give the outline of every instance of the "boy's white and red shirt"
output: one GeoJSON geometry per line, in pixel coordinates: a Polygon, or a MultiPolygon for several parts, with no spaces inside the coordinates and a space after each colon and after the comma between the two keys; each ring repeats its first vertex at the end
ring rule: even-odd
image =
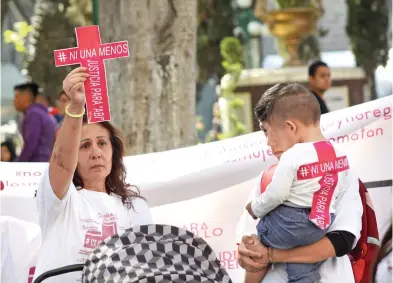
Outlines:
{"type": "MultiPolygon", "coordinates": [[[[335,219],[333,223],[328,229],[329,232],[336,231],[345,231],[349,232],[355,236],[353,247],[355,247],[360,237],[360,233],[362,228],[362,220],[363,208],[359,192],[359,179],[353,169],[348,169],[348,187],[339,194],[335,200],[335,219]]],[[[339,282],[354,283],[353,271],[348,255],[341,257],[335,257],[327,259],[322,265],[320,269],[321,283],[332,283],[339,282]]],[[[256,226],[259,220],[254,220],[245,209],[238,222],[236,230],[236,243],[239,244],[243,236],[248,235],[256,234],[256,226]]],[[[285,269],[285,265],[281,263],[276,263],[273,268],[270,268],[262,283],[283,283],[288,282],[287,275],[285,269]]],[[[258,177],[255,185],[251,192],[246,204],[261,196],[261,190],[260,186],[263,173],[258,177]]]]}
{"type": "Polygon", "coordinates": [[[328,141],[320,141],[311,143],[302,143],[296,144],[282,155],[276,169],[271,182],[264,193],[252,200],[251,207],[253,212],[258,218],[262,218],[281,204],[297,207],[312,208],[310,215],[310,220],[315,224],[322,229],[326,229],[331,224],[330,217],[330,213],[336,213],[336,200],[348,187],[351,180],[349,173],[349,167],[348,160],[345,154],[339,150],[328,141]]]}

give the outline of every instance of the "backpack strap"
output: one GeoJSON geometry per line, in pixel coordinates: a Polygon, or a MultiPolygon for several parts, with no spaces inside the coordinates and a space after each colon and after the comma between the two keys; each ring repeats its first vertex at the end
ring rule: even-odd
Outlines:
{"type": "Polygon", "coordinates": [[[374,265],[377,259],[380,248],[378,228],[376,218],[371,199],[367,190],[363,183],[359,179],[359,192],[363,206],[362,225],[361,234],[356,246],[349,254],[356,283],[368,283],[373,281],[373,271],[374,265]]]}

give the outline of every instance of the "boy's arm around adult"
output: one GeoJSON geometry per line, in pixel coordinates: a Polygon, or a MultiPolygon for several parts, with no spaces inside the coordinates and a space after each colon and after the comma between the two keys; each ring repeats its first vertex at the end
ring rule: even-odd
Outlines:
{"type": "Polygon", "coordinates": [[[290,149],[281,155],[280,161],[276,168],[272,179],[270,183],[267,187],[265,192],[257,197],[250,203],[248,204],[246,208],[253,217],[262,218],[283,203],[289,197],[291,188],[295,177],[295,163],[297,159],[298,153],[295,149],[290,149]]]}

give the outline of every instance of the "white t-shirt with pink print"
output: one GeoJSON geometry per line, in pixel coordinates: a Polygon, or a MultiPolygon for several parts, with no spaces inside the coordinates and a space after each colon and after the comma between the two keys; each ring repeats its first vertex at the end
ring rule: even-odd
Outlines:
{"type": "Polygon", "coordinates": [[[252,201],[251,206],[254,214],[259,218],[263,218],[270,212],[282,204],[293,207],[311,208],[310,217],[310,221],[323,230],[327,229],[331,225],[330,213],[336,213],[337,205],[337,200],[349,186],[352,180],[350,174],[348,160],[344,152],[341,151],[329,141],[319,141],[317,142],[298,143],[283,153],[270,183],[267,187],[265,192],[252,201]]]}
{"type": "MultiPolygon", "coordinates": [[[[68,265],[84,263],[92,251],[100,242],[116,233],[122,233],[126,229],[134,226],[152,224],[152,217],[147,203],[142,198],[134,198],[132,203],[134,207],[130,209],[122,203],[120,196],[81,189],[77,190],[72,182],[67,193],[63,199],[59,200],[53,192],[49,179],[49,174],[47,168],[37,192],[37,200],[39,219],[42,236],[42,244],[37,259],[37,264],[34,278],[49,270],[68,265]]],[[[81,281],[81,272],[75,272],[46,279],[44,283],[72,283],[81,281]]]]}

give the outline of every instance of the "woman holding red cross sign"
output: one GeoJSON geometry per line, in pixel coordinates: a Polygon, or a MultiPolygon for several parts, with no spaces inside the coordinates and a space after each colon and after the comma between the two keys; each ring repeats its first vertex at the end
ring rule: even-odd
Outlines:
{"type": "MultiPolygon", "coordinates": [[[[93,124],[87,124],[85,113],[85,105],[86,101],[84,83],[88,78],[86,68],[80,67],[70,72],[63,83],[63,89],[70,98],[70,102],[66,107],[64,120],[58,134],[49,166],[37,191],[37,198],[39,217],[42,234],[42,244],[39,254],[35,277],[49,270],[68,265],[84,263],[93,249],[105,239],[130,227],[151,224],[152,220],[149,208],[145,200],[140,194],[137,188],[126,183],[126,174],[123,162],[124,148],[120,133],[114,126],[107,121],[93,124]]],[[[44,282],[79,282],[81,276],[80,272],[76,272],[57,276],[44,282]]]]}

